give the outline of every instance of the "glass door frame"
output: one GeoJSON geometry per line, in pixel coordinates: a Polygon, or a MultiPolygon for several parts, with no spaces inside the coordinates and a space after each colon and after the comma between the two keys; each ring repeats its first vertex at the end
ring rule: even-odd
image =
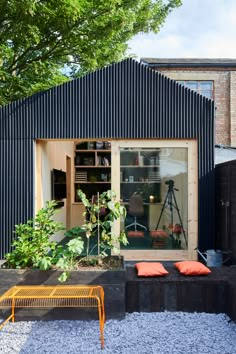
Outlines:
{"type": "MultiPolygon", "coordinates": [[[[163,250],[159,249],[143,250],[126,250],[122,249],[120,253],[124,256],[125,260],[157,260],[161,261],[190,260],[197,260],[197,252],[195,249],[198,245],[198,145],[197,140],[186,140],[168,139],[164,140],[154,139],[135,139],[131,140],[120,140],[112,141],[112,146],[111,150],[112,154],[112,170],[111,172],[112,188],[116,193],[118,201],[120,197],[120,148],[187,148],[188,164],[188,219],[187,223],[188,227],[188,249],[186,250],[173,249],[163,250]]],[[[120,220],[114,224],[114,230],[115,234],[119,234],[120,230],[120,220]]]]}

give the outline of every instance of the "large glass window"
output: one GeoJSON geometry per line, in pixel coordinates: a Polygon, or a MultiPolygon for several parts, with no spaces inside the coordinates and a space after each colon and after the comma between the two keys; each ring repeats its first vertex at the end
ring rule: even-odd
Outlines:
{"type": "Polygon", "coordinates": [[[176,81],[179,83],[201,94],[211,99],[213,99],[213,81],[176,81]]]}
{"type": "Polygon", "coordinates": [[[187,148],[130,148],[124,147],[120,149],[120,197],[127,209],[127,216],[122,226],[126,233],[129,241],[128,249],[187,249],[188,229],[187,225],[188,215],[188,163],[187,159],[188,153],[187,148]]]}

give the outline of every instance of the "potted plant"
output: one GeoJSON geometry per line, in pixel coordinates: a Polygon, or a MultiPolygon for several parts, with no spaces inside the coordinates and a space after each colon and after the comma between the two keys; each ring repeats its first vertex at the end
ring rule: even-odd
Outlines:
{"type": "Polygon", "coordinates": [[[168,225],[168,229],[169,229],[171,233],[170,235],[172,238],[172,244],[173,248],[177,249],[181,249],[181,235],[183,232],[183,227],[178,223],[174,224],[175,225],[170,224],[168,225]]]}

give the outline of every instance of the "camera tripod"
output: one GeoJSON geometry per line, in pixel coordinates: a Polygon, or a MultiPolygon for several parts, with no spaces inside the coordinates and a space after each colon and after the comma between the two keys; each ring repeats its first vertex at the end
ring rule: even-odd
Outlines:
{"type": "Polygon", "coordinates": [[[169,180],[164,183],[168,185],[168,189],[163,206],[158,220],[157,225],[155,230],[157,230],[159,226],[161,218],[165,209],[169,207],[171,216],[171,220],[170,222],[172,226],[171,235],[173,237],[174,230],[173,223],[173,207],[177,212],[181,228],[181,233],[182,231],[183,235],[187,246],[187,240],[185,231],[183,225],[182,220],[180,215],[179,210],[174,191],[178,191],[178,189],[176,188],[174,188],[174,182],[173,180],[169,180]]]}

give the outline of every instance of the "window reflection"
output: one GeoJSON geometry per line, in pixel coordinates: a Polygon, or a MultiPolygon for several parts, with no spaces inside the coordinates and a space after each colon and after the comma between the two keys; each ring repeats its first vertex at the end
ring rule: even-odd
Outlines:
{"type": "Polygon", "coordinates": [[[183,85],[207,97],[208,98],[213,99],[213,81],[192,81],[186,80],[184,81],[177,81],[178,83],[183,85]]]}
{"type": "Polygon", "coordinates": [[[187,213],[188,207],[187,203],[188,199],[187,148],[121,148],[120,153],[120,192],[121,198],[127,209],[127,216],[123,228],[125,229],[129,242],[128,249],[187,249],[187,213]]]}

